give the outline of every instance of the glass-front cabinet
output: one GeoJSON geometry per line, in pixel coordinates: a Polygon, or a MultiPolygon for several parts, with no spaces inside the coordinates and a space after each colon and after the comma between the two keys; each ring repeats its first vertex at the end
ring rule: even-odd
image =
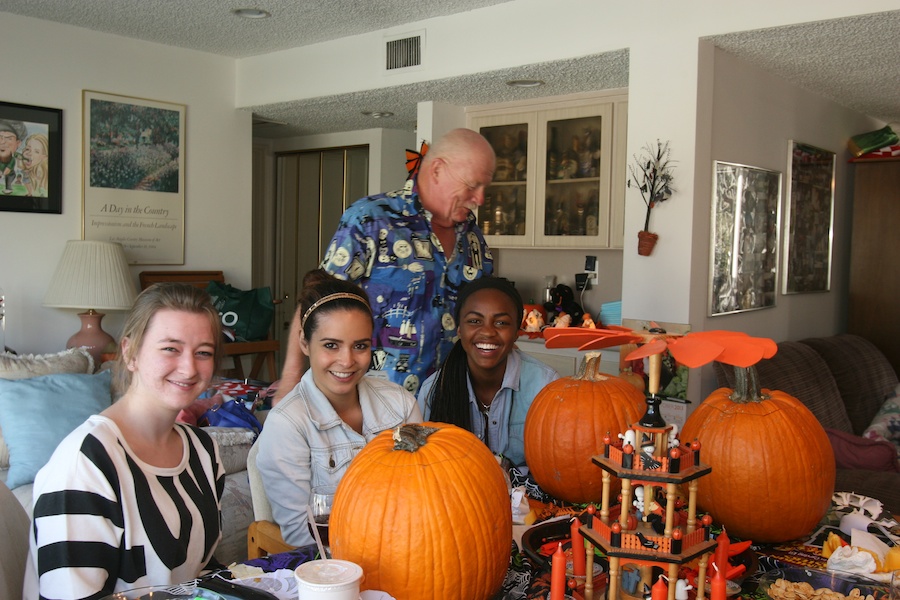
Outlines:
{"type": "Polygon", "coordinates": [[[511,114],[483,117],[480,132],[491,144],[496,154],[496,164],[492,185],[485,191],[485,201],[477,213],[478,222],[490,245],[501,246],[505,241],[510,245],[526,245],[533,239],[535,222],[533,217],[534,205],[528,200],[533,194],[533,179],[528,176],[536,169],[536,120],[534,114],[511,114]]]}
{"type": "Polygon", "coordinates": [[[494,180],[486,192],[484,205],[479,209],[477,216],[489,244],[495,247],[569,247],[598,248],[621,247],[624,207],[624,161],[626,97],[621,93],[546,99],[538,103],[473,107],[468,110],[468,126],[483,134],[494,148],[497,158],[494,180]]]}

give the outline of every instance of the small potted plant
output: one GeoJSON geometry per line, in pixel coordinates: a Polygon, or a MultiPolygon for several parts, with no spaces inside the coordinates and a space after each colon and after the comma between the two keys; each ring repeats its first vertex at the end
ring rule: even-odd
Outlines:
{"type": "Polygon", "coordinates": [[[650,255],[658,239],[658,235],[649,231],[649,224],[651,212],[656,205],[669,199],[675,190],[672,186],[673,177],[672,172],[673,168],[668,141],[663,143],[658,139],[654,150],[649,143],[645,146],[641,155],[634,155],[634,163],[629,166],[630,176],[626,186],[638,188],[646,207],[646,215],[643,229],[638,232],[638,254],[645,256],[650,255]]]}

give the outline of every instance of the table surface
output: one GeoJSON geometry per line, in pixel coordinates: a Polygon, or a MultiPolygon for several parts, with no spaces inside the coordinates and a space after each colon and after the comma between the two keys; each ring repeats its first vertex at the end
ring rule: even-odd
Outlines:
{"type": "MultiPolygon", "coordinates": [[[[757,591],[757,583],[765,572],[773,569],[800,566],[824,570],[826,561],[821,556],[819,547],[804,544],[807,542],[826,538],[829,530],[837,530],[842,515],[847,513],[833,507],[811,534],[805,539],[777,544],[755,545],[740,560],[749,567],[740,582],[742,587],[740,597],[746,600],[767,600],[767,595],[757,591]]],[[[544,600],[548,597],[550,581],[549,571],[534,563],[525,553],[519,552],[521,545],[521,528],[519,528],[518,544],[512,545],[510,564],[503,587],[493,600],[503,600],[515,598],[531,600],[544,600]]],[[[301,564],[318,557],[316,545],[309,545],[287,552],[247,561],[243,564],[258,567],[267,572],[273,572],[279,569],[294,569],[301,564]]],[[[595,580],[595,598],[602,597],[605,590],[607,566],[605,559],[598,557],[596,561],[604,567],[603,574],[595,580]]],[[[900,528],[895,517],[894,526],[890,531],[900,539],[900,528]]],[[[581,596],[576,593],[571,597],[581,600],[581,596]]]]}

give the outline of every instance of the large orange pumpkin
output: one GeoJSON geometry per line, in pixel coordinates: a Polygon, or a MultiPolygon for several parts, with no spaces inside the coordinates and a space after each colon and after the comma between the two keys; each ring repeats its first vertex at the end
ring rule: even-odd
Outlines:
{"type": "Polygon", "coordinates": [[[589,353],[577,376],[560,378],[547,385],[535,398],[525,419],[524,440],[526,462],[537,483],[553,497],[573,503],[597,502],[601,500],[603,470],[590,460],[604,451],[603,437],[608,433],[614,436],[624,432],[644,414],[646,408],[645,397],[632,385],[617,376],[599,374],[600,353],[589,353]]]}
{"type": "Polygon", "coordinates": [[[500,587],[508,567],[512,530],[510,500],[502,469],[486,445],[466,430],[445,423],[425,423],[421,425],[409,425],[379,434],[354,458],[337,489],[330,519],[331,548],[335,558],[353,561],[362,567],[364,574],[363,589],[383,590],[399,600],[488,600],[500,587]]]}
{"type": "Polygon", "coordinates": [[[756,382],[755,367],[737,368],[735,391],[724,388],[715,391],[697,407],[687,420],[681,434],[683,443],[698,438],[702,445],[701,461],[713,467],[711,474],[698,481],[698,504],[732,535],[758,542],[778,542],[796,539],[810,533],[829,508],[835,484],[835,460],[828,437],[817,419],[798,399],[779,391],[759,390],[756,382]]]}

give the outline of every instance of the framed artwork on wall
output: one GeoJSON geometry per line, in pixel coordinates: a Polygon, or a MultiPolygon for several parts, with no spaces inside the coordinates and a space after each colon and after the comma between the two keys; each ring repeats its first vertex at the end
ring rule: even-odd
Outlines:
{"type": "Polygon", "coordinates": [[[4,102],[0,102],[0,211],[5,211],[62,214],[61,174],[62,170],[62,110],[4,102]]]}
{"type": "Polygon", "coordinates": [[[117,242],[123,245],[129,264],[184,265],[185,115],[187,108],[183,105],[85,90],[83,94],[83,239],[117,242]]]}
{"type": "Polygon", "coordinates": [[[783,294],[830,291],[831,262],[833,229],[834,180],[836,153],[789,139],[788,145],[789,157],[787,198],[785,204],[783,294]]]}
{"type": "Polygon", "coordinates": [[[710,264],[710,316],[775,307],[778,263],[777,257],[780,220],[781,172],[744,165],[715,161],[714,167],[710,264]]]}

